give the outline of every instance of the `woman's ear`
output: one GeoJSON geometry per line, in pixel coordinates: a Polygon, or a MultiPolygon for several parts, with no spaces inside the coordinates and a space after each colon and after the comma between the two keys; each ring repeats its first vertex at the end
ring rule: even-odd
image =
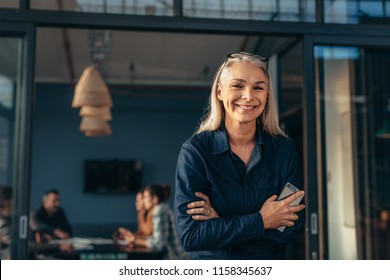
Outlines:
{"type": "Polygon", "coordinates": [[[217,91],[216,89],[217,97],[220,101],[223,101],[221,94],[221,85],[219,82],[217,85],[217,91]]]}

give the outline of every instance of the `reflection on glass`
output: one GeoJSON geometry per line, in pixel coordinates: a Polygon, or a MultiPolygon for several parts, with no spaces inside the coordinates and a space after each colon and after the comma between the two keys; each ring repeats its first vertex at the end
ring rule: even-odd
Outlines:
{"type": "Polygon", "coordinates": [[[2,106],[5,108],[11,109],[13,106],[13,93],[14,95],[13,89],[13,85],[12,80],[0,74],[0,93],[1,91],[0,98],[0,106],[2,106]]]}
{"type": "Polygon", "coordinates": [[[54,10],[72,11],[76,12],[91,13],[118,14],[149,15],[164,16],[173,16],[173,0],[166,0],[162,1],[156,0],[83,0],[63,1],[61,2],[49,0],[31,0],[31,9],[54,10]]]}
{"type": "Polygon", "coordinates": [[[320,111],[321,125],[321,131],[319,137],[324,146],[323,162],[325,166],[324,171],[324,193],[327,201],[326,210],[327,246],[330,259],[390,259],[390,191],[388,187],[390,180],[390,137],[387,138],[386,126],[390,113],[390,82],[386,75],[386,68],[390,60],[390,51],[341,47],[315,47],[316,67],[316,88],[320,111]]]}
{"type": "Polygon", "coordinates": [[[325,22],[328,23],[356,24],[361,23],[389,23],[390,11],[390,0],[324,0],[324,8],[325,22]]]}
{"type": "Polygon", "coordinates": [[[0,8],[19,8],[19,0],[1,0],[0,3],[0,8]]]}
{"type": "Polygon", "coordinates": [[[183,0],[183,12],[184,16],[191,17],[211,18],[234,19],[252,20],[275,21],[302,22],[315,22],[315,1],[311,0],[286,0],[274,1],[252,0],[245,1],[225,0],[216,1],[214,0],[199,0],[195,1],[191,0],[183,0]]]}
{"type": "Polygon", "coordinates": [[[10,247],[12,240],[13,232],[12,219],[12,169],[15,116],[15,97],[18,86],[19,63],[20,61],[21,40],[17,38],[0,37],[0,259],[8,259],[11,257],[10,252],[10,247]]]}

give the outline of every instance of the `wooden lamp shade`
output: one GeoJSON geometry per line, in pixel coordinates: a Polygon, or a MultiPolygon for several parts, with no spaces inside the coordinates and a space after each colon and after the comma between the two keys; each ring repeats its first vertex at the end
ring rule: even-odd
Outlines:
{"type": "Polygon", "coordinates": [[[112,120],[112,117],[111,112],[109,107],[101,106],[98,107],[90,106],[85,105],[84,107],[83,105],[80,111],[80,116],[88,116],[97,118],[108,121],[108,120],[112,120]]]}
{"type": "Polygon", "coordinates": [[[110,126],[108,126],[108,129],[103,131],[88,130],[84,131],[85,136],[92,137],[98,137],[107,136],[112,134],[112,131],[110,126]]]}
{"type": "Polygon", "coordinates": [[[93,66],[88,66],[83,72],[76,86],[72,103],[72,107],[77,108],[85,105],[90,106],[101,106],[112,107],[112,100],[107,87],[100,74],[97,69],[93,66]]]}
{"type": "Polygon", "coordinates": [[[111,134],[112,132],[111,128],[107,121],[106,121],[102,119],[88,116],[84,116],[80,124],[80,130],[87,136],[106,136],[111,134]]]}

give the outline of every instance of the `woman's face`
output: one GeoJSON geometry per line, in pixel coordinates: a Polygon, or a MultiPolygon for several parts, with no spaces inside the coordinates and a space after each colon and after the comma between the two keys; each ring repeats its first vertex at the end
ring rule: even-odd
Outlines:
{"type": "Polygon", "coordinates": [[[221,75],[220,82],[217,89],[217,95],[219,100],[222,101],[225,111],[226,122],[231,122],[240,124],[253,122],[256,123],[256,120],[264,110],[267,101],[268,89],[268,80],[263,70],[254,64],[247,62],[241,62],[239,63],[235,63],[221,75]]]}
{"type": "Polygon", "coordinates": [[[145,210],[144,209],[143,194],[142,192],[138,192],[136,195],[135,202],[135,206],[137,211],[145,210]]]}
{"type": "Polygon", "coordinates": [[[144,191],[143,195],[144,209],[147,211],[154,207],[153,197],[152,194],[148,191],[144,191]]]}

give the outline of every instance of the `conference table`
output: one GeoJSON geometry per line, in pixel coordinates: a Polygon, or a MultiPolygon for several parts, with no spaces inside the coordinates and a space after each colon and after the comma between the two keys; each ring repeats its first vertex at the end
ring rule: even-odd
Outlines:
{"type": "MultiPolygon", "coordinates": [[[[62,244],[72,244],[73,250],[71,251],[51,250],[39,250],[34,254],[37,259],[56,259],[79,260],[131,260],[129,259],[138,260],[158,260],[163,258],[163,252],[161,251],[145,248],[137,247],[131,248],[124,242],[115,242],[111,239],[80,237],[76,237],[68,239],[51,240],[45,245],[57,248],[62,244]]],[[[41,246],[45,246],[42,243],[41,246]]]]}

